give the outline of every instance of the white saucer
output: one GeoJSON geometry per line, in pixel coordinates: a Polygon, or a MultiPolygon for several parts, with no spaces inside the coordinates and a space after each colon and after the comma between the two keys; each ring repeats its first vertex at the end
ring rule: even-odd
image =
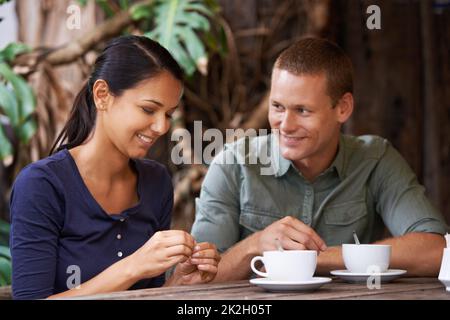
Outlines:
{"type": "Polygon", "coordinates": [[[380,276],[380,283],[386,283],[394,280],[407,273],[407,271],[405,270],[394,269],[390,269],[385,272],[381,273],[352,273],[348,270],[336,270],[329,272],[333,275],[337,276],[343,280],[348,282],[355,283],[367,282],[368,277],[373,277],[380,276]]]}
{"type": "Polygon", "coordinates": [[[446,291],[449,292],[450,292],[450,279],[445,279],[441,278],[438,280],[440,280],[442,284],[446,287],[446,291]]]}
{"type": "Polygon", "coordinates": [[[309,291],[314,290],[319,288],[323,285],[332,281],[332,278],[322,277],[315,277],[311,280],[305,281],[278,281],[272,280],[268,278],[259,278],[251,279],[249,282],[263,288],[269,291],[309,291]]]}

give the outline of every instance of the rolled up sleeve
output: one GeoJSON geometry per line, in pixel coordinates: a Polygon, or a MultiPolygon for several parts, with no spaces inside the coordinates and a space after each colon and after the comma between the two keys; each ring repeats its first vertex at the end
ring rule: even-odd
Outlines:
{"type": "Polygon", "coordinates": [[[239,166],[232,164],[225,164],[220,160],[226,158],[226,153],[231,151],[224,151],[218,155],[211,164],[203,182],[200,197],[196,199],[196,217],[191,232],[197,242],[210,242],[216,245],[219,252],[223,252],[239,241],[240,236],[239,225],[240,202],[239,199],[239,166]]]}
{"type": "Polygon", "coordinates": [[[413,232],[425,232],[441,234],[445,234],[449,230],[442,215],[437,210],[430,202],[425,195],[425,188],[419,183],[415,174],[400,154],[389,144],[383,156],[373,174],[372,185],[376,200],[376,210],[381,216],[385,224],[393,236],[398,236],[413,232]]]}

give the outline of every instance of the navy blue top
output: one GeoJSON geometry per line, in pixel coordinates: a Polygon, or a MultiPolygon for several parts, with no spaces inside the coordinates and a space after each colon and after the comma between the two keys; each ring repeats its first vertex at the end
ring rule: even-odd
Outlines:
{"type": "MultiPolygon", "coordinates": [[[[12,257],[12,289],[14,299],[40,299],[69,289],[75,282],[76,270],[80,271],[81,284],[97,275],[113,264],[133,253],[152,237],[155,232],[169,229],[173,204],[173,189],[170,177],[165,167],[152,160],[134,159],[130,161],[138,176],[138,204],[120,213],[111,215],[107,214],[93,197],[82,179],[75,162],[68,150],[64,149],[53,155],[29,165],[20,172],[13,186],[10,202],[11,216],[11,231],[10,242],[12,257]]],[[[154,287],[161,286],[164,282],[164,273],[154,278],[140,281],[130,289],[154,287]]]]}

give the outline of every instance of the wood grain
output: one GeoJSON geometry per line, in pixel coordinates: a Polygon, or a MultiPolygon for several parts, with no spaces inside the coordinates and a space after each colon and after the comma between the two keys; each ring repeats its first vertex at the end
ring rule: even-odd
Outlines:
{"type": "Polygon", "coordinates": [[[444,286],[435,278],[405,278],[386,284],[382,284],[380,289],[369,290],[365,284],[350,284],[334,278],[332,282],[313,292],[268,292],[258,287],[251,284],[247,280],[227,283],[213,284],[207,284],[191,286],[180,286],[159,288],[120,292],[82,297],[76,299],[97,300],[250,300],[340,300],[345,299],[404,300],[408,299],[445,300],[450,300],[450,293],[446,292],[444,286]]]}

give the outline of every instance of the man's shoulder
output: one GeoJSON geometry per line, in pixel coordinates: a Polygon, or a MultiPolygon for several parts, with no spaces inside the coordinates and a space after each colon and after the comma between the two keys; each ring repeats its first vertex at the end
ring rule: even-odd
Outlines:
{"type": "Polygon", "coordinates": [[[253,136],[245,136],[240,138],[235,141],[231,142],[225,144],[223,150],[215,157],[214,162],[218,164],[231,164],[240,166],[243,165],[247,166],[250,165],[258,165],[267,160],[266,158],[270,156],[272,135],[268,134],[269,135],[253,136]]]}
{"type": "Polygon", "coordinates": [[[390,145],[389,141],[382,137],[375,135],[363,135],[359,136],[347,135],[342,135],[343,146],[345,150],[351,157],[355,157],[361,159],[379,159],[385,154],[386,150],[390,145]]]}

